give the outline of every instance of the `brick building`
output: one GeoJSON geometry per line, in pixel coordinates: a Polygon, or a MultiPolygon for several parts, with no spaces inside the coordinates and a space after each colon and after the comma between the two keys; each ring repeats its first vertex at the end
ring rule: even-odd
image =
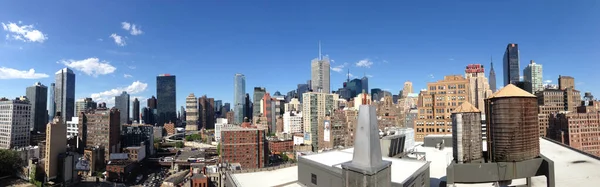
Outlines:
{"type": "Polygon", "coordinates": [[[164,129],[165,129],[168,135],[172,135],[176,133],[175,124],[173,123],[165,123],[164,125],[164,129]]]}
{"type": "Polygon", "coordinates": [[[268,144],[266,141],[266,128],[257,128],[254,126],[248,127],[232,126],[230,127],[225,127],[221,129],[221,157],[223,161],[230,163],[240,163],[243,169],[261,168],[266,166],[268,159],[268,144]]]}
{"type": "Polygon", "coordinates": [[[579,112],[560,112],[556,114],[551,114],[549,120],[549,124],[548,137],[585,152],[592,154],[596,156],[600,156],[600,133],[600,114],[596,109],[595,111],[593,105],[588,104],[579,107],[579,112]]]}
{"type": "Polygon", "coordinates": [[[460,75],[452,75],[448,76],[445,76],[444,79],[436,82],[427,84],[427,90],[420,92],[418,102],[418,115],[416,120],[415,118],[415,141],[423,141],[426,135],[437,134],[451,134],[452,125],[452,121],[450,116],[454,108],[459,106],[466,101],[470,101],[469,94],[469,80],[460,75]]]}
{"type": "Polygon", "coordinates": [[[106,168],[107,176],[107,180],[115,182],[126,182],[126,181],[130,176],[130,175],[137,167],[138,166],[136,162],[129,160],[112,160],[107,164],[106,168]]]}
{"type": "Polygon", "coordinates": [[[212,186],[209,178],[202,174],[194,174],[191,178],[191,187],[210,187],[212,186]]]}
{"type": "Polygon", "coordinates": [[[286,152],[293,152],[294,145],[293,144],[293,140],[270,140],[268,141],[269,147],[269,151],[273,154],[281,153],[286,152]]]}
{"type": "Polygon", "coordinates": [[[84,113],[80,113],[79,118],[79,132],[81,135],[81,141],[84,146],[82,147],[92,147],[101,146],[105,148],[104,154],[105,154],[104,158],[108,161],[110,153],[117,153],[121,152],[120,139],[121,126],[120,121],[120,111],[115,108],[109,109],[101,108],[103,109],[90,110],[84,113]]]}

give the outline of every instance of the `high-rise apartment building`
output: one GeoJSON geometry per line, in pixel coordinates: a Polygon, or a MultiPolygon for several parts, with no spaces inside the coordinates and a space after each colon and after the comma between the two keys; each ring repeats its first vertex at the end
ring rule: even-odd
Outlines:
{"type": "Polygon", "coordinates": [[[462,104],[463,102],[470,101],[469,94],[469,87],[470,81],[461,75],[450,75],[444,77],[444,79],[436,82],[427,84],[427,91],[422,91],[419,95],[418,110],[418,117],[415,121],[415,141],[423,141],[426,135],[435,134],[451,134],[452,124],[451,114],[454,109],[462,104]]]}
{"type": "Polygon", "coordinates": [[[96,109],[97,107],[97,103],[92,100],[92,98],[81,98],[83,99],[78,99],[76,102],[76,115],[74,116],[78,116],[80,114],[78,113],[84,112],[87,110],[92,109],[96,109]]]}
{"type": "Polygon", "coordinates": [[[565,107],[565,93],[563,90],[555,89],[546,89],[535,93],[538,100],[538,115],[539,133],[540,137],[546,137],[549,126],[549,120],[550,116],[561,111],[564,111],[565,107]]]}
{"type": "Polygon", "coordinates": [[[199,115],[198,100],[194,94],[190,93],[186,99],[186,109],[185,107],[186,115],[186,129],[194,130],[194,127],[197,131],[198,127],[198,121],[199,115]]]}
{"type": "Polygon", "coordinates": [[[402,92],[402,96],[403,98],[408,96],[408,94],[413,93],[413,87],[412,82],[408,81],[407,80],[404,84],[404,86],[402,92]]]}
{"type": "Polygon", "coordinates": [[[497,89],[496,78],[496,74],[493,66],[493,62],[491,61],[490,65],[489,80],[489,85],[492,92],[493,93],[495,93],[497,89]]]}
{"type": "Polygon", "coordinates": [[[117,96],[115,96],[115,108],[117,108],[120,112],[120,124],[121,126],[126,124],[130,124],[128,123],[129,119],[130,103],[130,96],[127,92],[123,91],[121,95],[117,96]]]}
{"type": "Polygon", "coordinates": [[[31,131],[36,132],[45,132],[45,127],[48,121],[47,116],[48,111],[47,110],[48,92],[48,88],[44,85],[37,81],[34,85],[26,88],[26,95],[31,105],[31,131]]]}
{"type": "Polygon", "coordinates": [[[150,109],[156,109],[157,105],[157,100],[155,96],[150,97],[152,98],[147,99],[147,107],[150,109]]]}
{"type": "Polygon", "coordinates": [[[532,86],[526,88],[531,88],[531,90],[525,90],[533,94],[544,89],[543,83],[542,70],[542,66],[543,65],[535,63],[532,59],[526,68],[523,71],[523,77],[525,84],[530,85],[532,86]]]}
{"type": "Polygon", "coordinates": [[[518,44],[511,43],[507,45],[503,60],[504,80],[504,84],[505,86],[509,84],[517,84],[520,80],[520,56],[518,46],[518,44]]]}
{"type": "Polygon", "coordinates": [[[62,120],[61,112],[57,112],[55,117],[52,122],[47,125],[46,130],[46,136],[45,153],[44,151],[45,159],[44,168],[46,176],[46,180],[51,180],[56,179],[59,175],[59,168],[63,163],[59,162],[59,155],[65,153],[67,149],[67,130],[66,126],[62,120]]]}
{"type": "Polygon", "coordinates": [[[331,116],[336,108],[339,97],[337,94],[330,94],[315,92],[309,92],[303,94],[304,101],[302,110],[305,138],[304,143],[307,144],[312,145],[312,150],[315,152],[321,148],[318,144],[319,142],[319,133],[324,133],[319,131],[319,124],[325,123],[326,116],[331,116]]]}
{"type": "Polygon", "coordinates": [[[158,76],[157,77],[157,109],[158,116],[157,123],[158,126],[162,126],[166,123],[173,123],[177,121],[176,102],[176,79],[175,75],[163,74],[158,76]]]}
{"type": "MultiPolygon", "coordinates": [[[[254,87],[253,102],[254,103],[260,103],[261,99],[263,99],[264,96],[266,92],[266,88],[262,87],[254,87]]],[[[253,110],[252,117],[256,116],[260,116],[260,107],[253,107],[253,110]]]]}
{"type": "Polygon", "coordinates": [[[487,78],[485,76],[485,70],[483,65],[479,64],[469,64],[465,70],[465,76],[469,83],[469,89],[468,93],[470,98],[469,103],[476,107],[482,113],[480,114],[485,114],[485,104],[484,100],[492,95],[492,92],[489,86],[487,78]]]}
{"type": "Polygon", "coordinates": [[[74,116],[75,104],[75,75],[72,70],[68,68],[64,68],[55,73],[55,84],[56,84],[54,93],[56,112],[61,112],[62,116],[62,122],[65,122],[69,120],[74,116]]]}
{"type": "Polygon", "coordinates": [[[135,122],[140,123],[140,103],[138,99],[139,98],[135,98],[133,102],[133,109],[132,113],[133,117],[133,121],[137,121],[135,122]]]}
{"type": "Polygon", "coordinates": [[[303,131],[302,114],[301,112],[291,111],[286,111],[283,116],[283,132],[286,133],[290,134],[297,133],[302,133],[303,131]]]}
{"type": "Polygon", "coordinates": [[[91,110],[85,113],[82,113],[79,117],[80,123],[79,125],[83,132],[79,133],[86,138],[82,140],[83,145],[91,147],[99,146],[103,146],[105,150],[105,159],[108,160],[110,153],[119,153],[121,149],[120,142],[120,134],[121,130],[120,117],[120,112],[116,107],[111,109],[101,109],[91,110]],[[81,127],[86,127],[83,130],[81,127]]]}
{"type": "Polygon", "coordinates": [[[10,149],[20,147],[25,147],[29,146],[30,137],[29,139],[32,118],[31,111],[32,106],[29,101],[25,98],[21,97],[14,100],[9,100],[5,98],[0,98],[0,149],[10,149]]]}
{"type": "Polygon", "coordinates": [[[311,65],[311,87],[314,92],[327,93],[331,93],[330,90],[330,62],[328,58],[329,57],[322,58],[320,55],[319,58],[316,58],[312,60],[311,65]]]}
{"type": "MultiPolygon", "coordinates": [[[[55,83],[51,83],[49,93],[48,100],[48,118],[47,123],[52,122],[52,121],[54,118],[56,110],[55,93],[55,83]]],[[[45,127],[44,130],[45,132],[45,127]]]]}
{"type": "Polygon", "coordinates": [[[575,85],[574,78],[570,76],[565,76],[559,75],[558,81],[559,83],[559,89],[564,90],[568,88],[570,88],[575,89],[575,85]]]}
{"type": "Polygon", "coordinates": [[[244,119],[245,111],[244,112],[245,100],[245,77],[243,74],[237,73],[234,77],[234,104],[233,102],[234,108],[234,119],[233,123],[238,125],[242,123],[244,119]]]}

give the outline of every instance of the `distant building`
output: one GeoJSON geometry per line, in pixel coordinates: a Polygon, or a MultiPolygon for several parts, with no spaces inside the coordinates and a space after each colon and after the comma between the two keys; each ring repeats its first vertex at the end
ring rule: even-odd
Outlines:
{"type": "MultiPolygon", "coordinates": [[[[374,88],[372,89],[371,90],[371,94],[369,94],[371,97],[372,101],[377,101],[381,100],[382,97],[383,99],[383,90],[382,90],[379,88],[374,88]]],[[[359,106],[354,106],[357,107],[359,106]]]]}
{"type": "Polygon", "coordinates": [[[79,130],[78,127],[79,121],[79,117],[73,117],[71,120],[66,122],[67,128],[67,138],[71,138],[79,136],[78,135],[79,130]]]}
{"type": "Polygon", "coordinates": [[[75,75],[72,70],[68,68],[64,68],[55,73],[55,82],[56,84],[54,92],[55,112],[61,112],[63,118],[61,122],[66,122],[74,116],[75,111],[75,75]]]}
{"type": "Polygon", "coordinates": [[[484,100],[492,95],[492,92],[488,83],[489,83],[485,75],[485,70],[482,64],[469,64],[465,70],[465,78],[469,81],[469,85],[468,94],[470,97],[469,103],[476,107],[481,113],[479,114],[485,114],[485,104],[484,100]]]}
{"type": "Polygon", "coordinates": [[[186,113],[186,130],[198,130],[198,121],[199,115],[198,100],[194,94],[190,93],[186,99],[186,105],[185,109],[186,113]]]}
{"type": "MultiPolygon", "coordinates": [[[[549,124],[549,132],[548,137],[555,140],[563,143],[571,147],[588,153],[596,156],[600,156],[600,140],[597,138],[600,133],[600,129],[598,129],[598,124],[600,124],[600,113],[597,111],[585,111],[586,105],[582,105],[583,110],[576,112],[562,112],[550,115],[549,124]]],[[[593,104],[598,105],[595,101],[593,104]]]]}
{"type": "Polygon", "coordinates": [[[246,91],[245,86],[245,77],[243,74],[237,73],[234,77],[234,104],[233,102],[234,108],[234,120],[230,122],[232,122],[239,125],[243,122],[245,114],[245,108],[244,108],[246,104],[244,96],[246,91]]]}
{"type": "Polygon", "coordinates": [[[177,120],[176,93],[176,79],[175,75],[165,74],[157,76],[157,86],[156,84],[157,92],[157,111],[158,115],[157,124],[158,126],[162,126],[166,123],[173,122],[174,124],[177,120]]]}
{"type": "Polygon", "coordinates": [[[323,58],[319,57],[312,60],[311,63],[311,88],[314,92],[325,93],[331,93],[330,90],[330,62],[328,58],[328,57],[323,58]]]}
{"type": "Polygon", "coordinates": [[[79,115],[79,113],[84,112],[87,110],[92,109],[96,109],[97,107],[97,103],[92,100],[92,98],[81,98],[83,99],[78,99],[76,102],[76,115],[79,115]]]}
{"type": "Polygon", "coordinates": [[[26,98],[20,98],[13,100],[9,100],[3,97],[0,101],[0,114],[2,114],[0,117],[0,149],[9,149],[21,147],[26,147],[30,145],[30,129],[32,121],[32,116],[31,114],[32,110],[32,106],[26,98]]]}
{"type": "MultiPolygon", "coordinates": [[[[54,118],[56,110],[55,92],[56,88],[55,87],[55,83],[51,83],[48,97],[48,116],[47,123],[52,122],[52,121],[54,118]]],[[[43,131],[45,132],[45,127],[43,131]]]]}
{"type": "Polygon", "coordinates": [[[507,45],[503,60],[504,80],[504,86],[508,85],[509,84],[514,84],[520,81],[520,53],[518,48],[518,44],[511,43],[507,45]]]}
{"type": "Polygon", "coordinates": [[[228,124],[228,119],[222,118],[217,118],[216,121],[215,125],[215,129],[214,133],[215,139],[216,142],[220,142],[221,138],[221,131],[223,128],[227,128],[232,125],[228,124]]]}
{"type": "Polygon", "coordinates": [[[253,104],[248,93],[246,93],[244,99],[245,100],[244,107],[244,113],[243,118],[244,116],[244,122],[249,121],[252,119],[252,113],[254,106],[254,102],[253,104]]]}
{"type": "Polygon", "coordinates": [[[336,94],[330,94],[314,92],[303,93],[304,102],[303,105],[303,121],[305,137],[305,144],[310,144],[315,152],[320,149],[318,142],[319,142],[318,138],[320,133],[318,129],[319,125],[325,123],[325,116],[331,116],[337,107],[337,102],[340,97],[336,94]]]}
{"type": "Polygon", "coordinates": [[[268,162],[268,144],[266,140],[266,129],[256,128],[246,128],[238,126],[232,126],[221,129],[221,158],[224,162],[231,163],[240,163],[243,169],[264,168],[268,162]]]}
{"type": "Polygon", "coordinates": [[[219,117],[222,113],[223,101],[221,100],[215,100],[215,104],[214,109],[216,115],[215,116],[219,117]]]}
{"type": "Polygon", "coordinates": [[[284,112],[293,111],[302,111],[302,106],[298,98],[294,98],[289,101],[289,102],[284,104],[284,112]]]}
{"type": "MultiPolygon", "coordinates": [[[[261,99],[263,99],[264,96],[266,92],[266,88],[262,87],[254,87],[253,99],[253,103],[260,103],[261,99]]],[[[259,113],[261,109],[260,107],[253,107],[252,117],[257,116],[263,115],[259,113]]]]}
{"type": "Polygon", "coordinates": [[[368,93],[369,91],[368,81],[368,77],[366,75],[361,79],[361,84],[362,86],[361,93],[362,91],[363,90],[368,93]]]}
{"type": "Polygon", "coordinates": [[[156,109],[157,104],[157,100],[155,96],[153,96],[147,100],[147,107],[150,109],[156,109]]]}
{"type": "Polygon", "coordinates": [[[451,134],[452,125],[451,116],[452,111],[466,101],[470,101],[469,93],[469,80],[460,75],[451,75],[443,77],[444,79],[436,82],[427,84],[427,90],[420,92],[418,102],[418,117],[415,121],[415,141],[423,141],[426,135],[437,134],[451,134]]]}
{"type": "Polygon", "coordinates": [[[302,113],[300,112],[289,111],[284,113],[283,118],[283,132],[286,133],[290,134],[297,133],[302,133],[303,131],[303,122],[302,113]]]}
{"type": "Polygon", "coordinates": [[[122,138],[121,147],[133,147],[145,145],[145,153],[150,156],[155,154],[154,145],[154,127],[150,125],[124,125],[122,132],[122,138]]]}
{"type": "Polygon", "coordinates": [[[489,80],[489,85],[492,92],[493,93],[495,93],[497,89],[496,78],[496,74],[493,65],[493,61],[490,61],[491,65],[490,63],[489,80]]]}
{"type": "Polygon", "coordinates": [[[273,154],[278,154],[286,152],[293,152],[294,149],[293,140],[281,140],[275,139],[277,140],[270,140],[268,141],[269,151],[273,154]]]}
{"type": "Polygon", "coordinates": [[[529,83],[527,84],[531,84],[531,90],[525,90],[533,94],[544,89],[543,84],[543,75],[542,66],[541,64],[537,64],[532,60],[531,60],[529,65],[523,70],[523,81],[529,83]]]}
{"type": "Polygon", "coordinates": [[[37,81],[34,85],[26,88],[26,95],[31,105],[31,120],[30,124],[31,131],[36,132],[45,132],[45,127],[48,121],[47,116],[48,110],[47,112],[48,96],[48,88],[44,85],[37,81]]]}
{"type": "Polygon", "coordinates": [[[412,82],[408,81],[407,80],[404,84],[404,86],[402,92],[402,97],[407,97],[409,93],[414,93],[413,88],[412,82]]]}
{"type": "Polygon", "coordinates": [[[559,89],[564,90],[568,89],[569,88],[575,89],[575,85],[574,78],[570,76],[565,76],[559,75],[558,81],[559,83],[559,89]]]}
{"type": "Polygon", "coordinates": [[[132,113],[133,117],[133,121],[136,121],[137,123],[141,123],[140,108],[140,103],[138,99],[139,98],[135,98],[133,102],[133,111],[132,113]]]}
{"type": "Polygon", "coordinates": [[[303,96],[303,94],[308,92],[310,89],[309,85],[307,84],[298,84],[297,87],[296,93],[301,104],[303,101],[302,94],[303,96]]]}
{"type": "Polygon", "coordinates": [[[198,113],[199,117],[198,119],[200,124],[202,128],[209,129],[214,129],[214,125],[215,121],[214,122],[215,117],[214,106],[214,98],[209,98],[205,95],[202,95],[204,96],[198,98],[198,113]]]}
{"type": "Polygon", "coordinates": [[[105,151],[103,152],[105,153],[104,158],[108,160],[111,153],[119,153],[121,149],[120,142],[121,125],[120,122],[120,111],[115,108],[110,109],[98,109],[89,111],[85,113],[80,114],[79,118],[80,122],[79,126],[84,128],[80,128],[81,136],[85,139],[81,139],[85,148],[89,146],[93,147],[98,146],[104,147],[105,151]]]}
{"type": "Polygon", "coordinates": [[[115,108],[117,108],[120,112],[120,119],[119,121],[121,126],[126,124],[130,124],[128,123],[129,119],[130,103],[130,96],[127,92],[123,91],[120,96],[115,96],[115,108]]]}

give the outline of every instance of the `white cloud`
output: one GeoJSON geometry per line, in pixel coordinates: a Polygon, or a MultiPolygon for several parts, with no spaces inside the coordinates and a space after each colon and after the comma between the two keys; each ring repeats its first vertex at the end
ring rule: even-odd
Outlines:
{"type": "Polygon", "coordinates": [[[101,38],[96,39],[101,42],[103,41],[105,41],[101,38]]]}
{"type": "Polygon", "coordinates": [[[109,62],[103,61],[101,61],[97,58],[87,58],[89,59],[79,60],[80,61],[72,60],[62,60],[58,62],[63,64],[67,66],[68,67],[81,71],[86,74],[91,76],[96,77],[99,75],[106,75],[112,73],[116,70],[116,67],[112,66],[109,62]]]}
{"type": "Polygon", "coordinates": [[[36,73],[34,69],[30,69],[27,71],[23,71],[15,69],[4,67],[0,67],[0,79],[36,79],[45,78],[49,77],[49,75],[41,73],[36,73]]]}
{"type": "Polygon", "coordinates": [[[136,69],[136,66],[128,66],[129,69],[136,69]]]}
{"type": "Polygon", "coordinates": [[[582,82],[577,82],[576,85],[584,85],[586,83],[582,82]]]}
{"type": "Polygon", "coordinates": [[[435,78],[433,74],[429,74],[429,76],[432,80],[433,79],[435,78]]]}
{"type": "Polygon", "coordinates": [[[371,78],[374,76],[372,75],[367,74],[366,77],[371,78]]]}
{"type": "Polygon", "coordinates": [[[129,78],[134,77],[132,75],[128,74],[124,74],[124,78],[129,78]]]}
{"type": "Polygon", "coordinates": [[[135,36],[136,35],[144,34],[143,33],[143,31],[142,31],[140,26],[127,22],[122,22],[122,28],[125,30],[130,31],[130,34],[135,36]]]}
{"type": "Polygon", "coordinates": [[[336,72],[340,73],[344,70],[342,69],[348,65],[348,63],[345,63],[340,65],[332,67],[331,66],[331,70],[336,72]]]}
{"type": "MultiPolygon", "coordinates": [[[[148,84],[147,83],[143,83],[139,81],[135,81],[130,85],[124,88],[117,88],[102,92],[98,93],[95,93],[91,94],[91,98],[95,101],[99,103],[102,102],[106,102],[108,106],[110,106],[114,105],[114,97],[119,95],[124,91],[125,91],[129,94],[137,94],[143,92],[147,89],[148,84]]],[[[132,99],[134,98],[129,98],[132,99]]]]}
{"type": "Polygon", "coordinates": [[[552,83],[552,80],[545,80],[544,82],[545,84],[549,84],[552,83]]]}
{"type": "Polygon", "coordinates": [[[363,67],[370,68],[373,64],[373,62],[368,59],[365,59],[358,61],[356,64],[357,67],[363,67]]]}
{"type": "Polygon", "coordinates": [[[124,40],[125,38],[116,34],[117,33],[114,33],[109,36],[109,37],[113,39],[114,39],[114,41],[117,45],[121,46],[125,46],[126,44],[125,40],[124,40]]]}
{"type": "Polygon", "coordinates": [[[452,61],[456,60],[454,58],[449,58],[448,60],[452,61]]]}
{"type": "MultiPolygon", "coordinates": [[[[7,22],[9,24],[1,23],[4,30],[10,32],[8,33],[12,33],[12,38],[16,40],[20,40],[26,42],[37,42],[42,43],[46,40],[48,39],[47,35],[42,32],[42,31],[36,29],[35,30],[33,25],[24,25],[18,26],[23,22],[19,21],[18,23],[7,22]]],[[[5,38],[10,39],[9,34],[7,34],[5,38]]]]}
{"type": "Polygon", "coordinates": [[[390,63],[386,60],[381,61],[384,63],[390,63]]]}
{"type": "Polygon", "coordinates": [[[520,76],[519,79],[521,81],[525,80],[524,79],[524,76],[520,76]]]}
{"type": "Polygon", "coordinates": [[[356,76],[352,75],[354,74],[348,73],[345,75],[348,76],[351,78],[356,78],[356,76]]]}

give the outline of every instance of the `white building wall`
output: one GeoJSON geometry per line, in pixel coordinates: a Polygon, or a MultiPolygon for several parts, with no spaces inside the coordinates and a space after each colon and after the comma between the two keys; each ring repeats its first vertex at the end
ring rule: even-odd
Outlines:
{"type": "Polygon", "coordinates": [[[215,141],[219,142],[221,139],[221,132],[223,128],[224,127],[228,125],[228,120],[225,118],[217,118],[215,125],[215,131],[214,135],[215,137],[215,141]]]}
{"type": "Polygon", "coordinates": [[[24,147],[29,146],[29,140],[31,121],[31,106],[28,102],[22,101],[14,101],[0,101],[0,133],[0,149],[9,149],[17,147],[24,147]]]}
{"type": "Polygon", "coordinates": [[[78,126],[79,118],[77,117],[72,117],[71,121],[67,121],[67,137],[71,137],[78,136],[78,126]]]}
{"type": "Polygon", "coordinates": [[[303,129],[302,120],[302,114],[301,112],[295,113],[297,112],[291,112],[287,111],[289,112],[285,112],[283,117],[284,123],[284,133],[289,133],[287,134],[294,133],[301,133],[303,129]],[[294,116],[291,115],[294,114],[294,116]]]}

